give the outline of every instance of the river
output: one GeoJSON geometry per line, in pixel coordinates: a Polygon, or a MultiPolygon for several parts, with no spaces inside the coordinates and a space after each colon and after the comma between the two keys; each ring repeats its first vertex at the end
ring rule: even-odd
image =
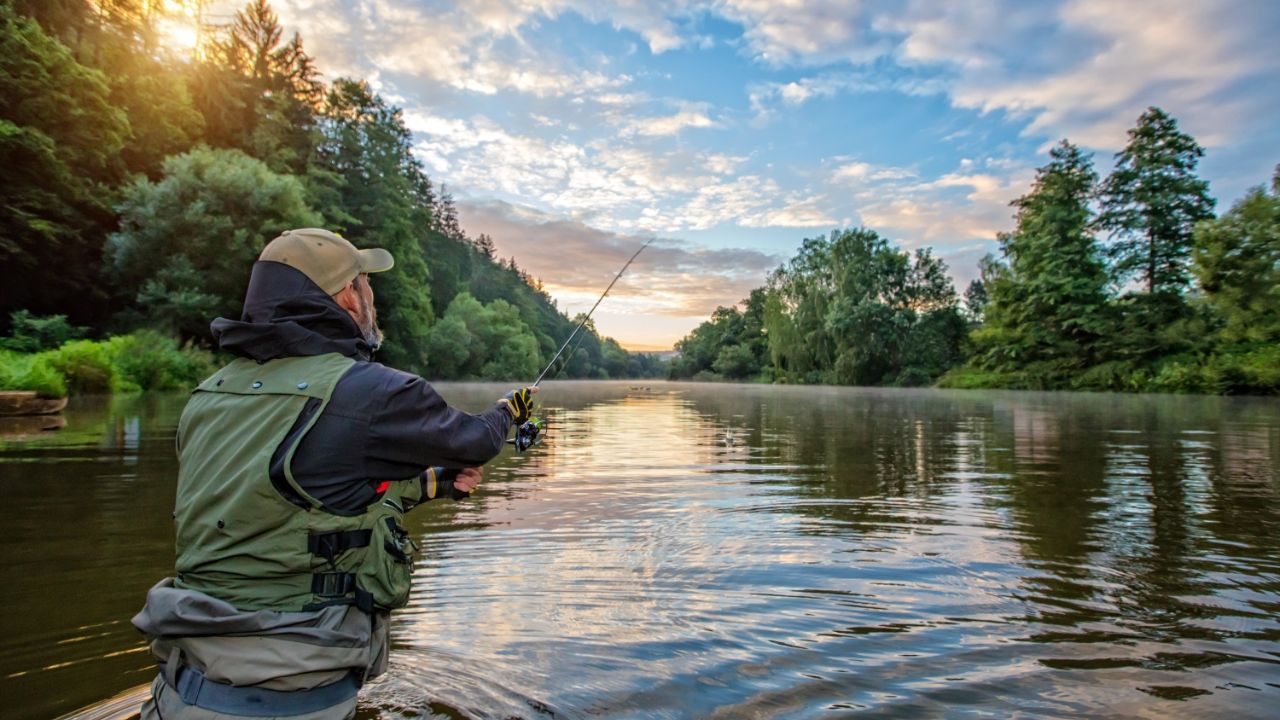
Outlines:
{"type": "MultiPolygon", "coordinates": [[[[505,454],[487,468],[482,492],[468,502],[432,501],[409,514],[410,527],[424,549],[410,607],[395,615],[392,671],[362,691],[360,717],[627,718],[1009,717],[1275,717],[1280,704],[1280,403],[1267,399],[791,387],[622,381],[546,384],[541,395],[551,427],[548,440],[525,455],[505,454]]],[[[172,437],[184,395],[75,399],[57,432],[0,423],[0,496],[6,516],[0,537],[1,703],[6,719],[46,718],[83,709],[149,681],[155,670],[130,620],[149,586],[171,570],[175,462],[172,437]]],[[[440,384],[449,402],[477,411],[505,389],[495,385],[440,384]]]]}

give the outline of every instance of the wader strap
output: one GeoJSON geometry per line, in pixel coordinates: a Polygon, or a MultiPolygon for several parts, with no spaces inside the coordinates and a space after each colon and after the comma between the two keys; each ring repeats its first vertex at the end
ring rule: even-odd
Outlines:
{"type": "Polygon", "coordinates": [[[161,663],[163,673],[166,682],[173,687],[177,687],[177,671],[181,667],[182,649],[175,644],[171,650],[166,661],[161,663]]]}
{"type": "Polygon", "coordinates": [[[308,537],[308,551],[312,554],[322,557],[332,564],[337,556],[350,549],[369,546],[373,530],[367,529],[362,530],[336,531],[321,533],[311,533],[308,537]]]}
{"type": "Polygon", "coordinates": [[[318,712],[348,701],[355,697],[361,685],[360,675],[355,672],[349,673],[337,682],[308,690],[282,691],[253,687],[239,687],[206,679],[200,671],[189,666],[180,668],[177,674],[177,683],[173,686],[185,704],[228,715],[260,717],[286,717],[318,712]]]}
{"type": "Polygon", "coordinates": [[[314,574],[311,589],[312,593],[322,598],[331,599],[342,598],[356,590],[356,577],[354,573],[332,572],[314,574]]]}

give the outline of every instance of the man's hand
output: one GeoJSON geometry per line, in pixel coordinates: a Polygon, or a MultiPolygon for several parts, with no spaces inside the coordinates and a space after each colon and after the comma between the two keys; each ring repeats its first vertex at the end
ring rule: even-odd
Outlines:
{"type": "Polygon", "coordinates": [[[528,421],[532,415],[533,405],[533,400],[532,396],[538,392],[539,388],[535,387],[525,387],[511,391],[499,400],[499,404],[506,404],[511,411],[516,425],[520,425],[528,421]]]}
{"type": "Polygon", "coordinates": [[[461,469],[449,469],[438,467],[433,469],[439,481],[444,484],[440,492],[442,497],[446,494],[451,499],[456,501],[468,498],[478,487],[482,479],[482,468],[476,467],[461,469]]]}
{"type": "Polygon", "coordinates": [[[475,491],[478,487],[482,480],[482,475],[483,471],[481,467],[470,467],[460,471],[453,481],[453,486],[455,490],[469,494],[475,491]]]}

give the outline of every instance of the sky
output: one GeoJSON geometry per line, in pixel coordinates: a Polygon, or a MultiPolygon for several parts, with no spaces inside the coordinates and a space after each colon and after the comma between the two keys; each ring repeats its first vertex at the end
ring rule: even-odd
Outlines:
{"type": "MultiPolygon", "coordinates": [[[[794,253],[803,239],[849,227],[868,226],[905,250],[928,247],[945,260],[960,292],[977,273],[978,258],[996,250],[996,233],[1013,228],[1010,201],[1025,193],[1051,146],[1064,137],[1093,153],[1099,173],[1107,173],[1139,114],[1151,104],[1164,108],[1206,148],[1199,170],[1224,211],[1252,186],[1268,183],[1280,156],[1280,2],[1260,0],[859,1],[693,0],[272,0],[287,30],[297,32],[327,78],[362,77],[402,112],[428,176],[454,196],[465,231],[492,235],[499,257],[514,257],[570,314],[588,309],[633,251],[655,238],[594,315],[599,330],[633,349],[667,349],[718,307],[737,303],[794,253]]],[[[212,9],[215,20],[240,4],[221,2],[212,9]]]]}

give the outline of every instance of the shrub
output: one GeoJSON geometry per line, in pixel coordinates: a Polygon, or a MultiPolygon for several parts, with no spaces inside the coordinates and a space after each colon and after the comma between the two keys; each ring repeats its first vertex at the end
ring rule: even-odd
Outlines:
{"type": "Polygon", "coordinates": [[[44,317],[36,316],[25,310],[19,310],[10,314],[11,329],[10,336],[0,339],[0,348],[23,353],[33,353],[56,348],[70,340],[84,336],[85,328],[72,326],[68,323],[65,315],[55,315],[44,317]]]}
{"type": "Polygon", "coordinates": [[[110,393],[115,387],[117,375],[107,343],[84,340],[79,340],[66,343],[59,349],[46,353],[48,362],[65,378],[68,391],[73,394],[110,393]]]}
{"type": "Polygon", "coordinates": [[[1075,390],[1108,391],[1130,391],[1141,389],[1134,387],[1135,377],[1135,368],[1130,361],[1108,361],[1088,368],[1072,379],[1069,386],[1075,390]]]}
{"type": "Polygon", "coordinates": [[[1009,374],[998,372],[982,370],[970,365],[967,365],[951,369],[936,381],[936,387],[956,389],[979,389],[1008,388],[1014,384],[1014,380],[1009,374]]]}
{"type": "Polygon", "coordinates": [[[180,347],[175,339],[151,330],[144,330],[129,335],[110,338],[106,343],[118,376],[118,389],[163,390],[189,389],[211,374],[216,369],[212,354],[192,347],[180,347]]]}
{"type": "Polygon", "coordinates": [[[35,391],[41,396],[54,398],[67,396],[67,384],[65,379],[50,362],[47,354],[23,354],[14,352],[0,351],[0,390],[23,391],[35,391]]]}
{"type": "Polygon", "coordinates": [[[1280,346],[1272,345],[1263,345],[1251,348],[1236,349],[1215,355],[1209,363],[1209,370],[1216,374],[1218,382],[1216,391],[1228,394],[1280,394],[1280,346]]]}

